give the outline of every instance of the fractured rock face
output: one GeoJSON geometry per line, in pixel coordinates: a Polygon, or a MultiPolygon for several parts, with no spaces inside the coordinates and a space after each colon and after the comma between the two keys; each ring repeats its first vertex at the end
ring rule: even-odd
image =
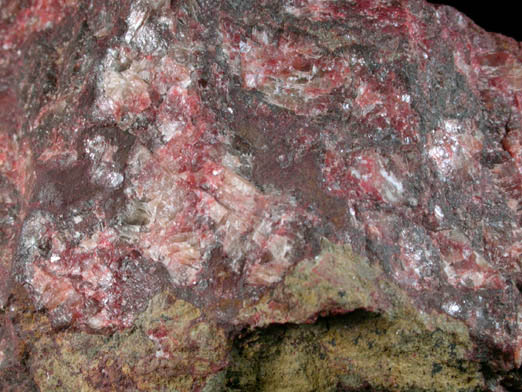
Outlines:
{"type": "Polygon", "coordinates": [[[287,390],[276,378],[292,372],[296,390],[326,390],[367,388],[397,390],[501,390],[516,387],[522,360],[521,262],[522,138],[522,53],[516,40],[485,32],[452,8],[411,0],[164,1],[128,0],[119,3],[33,0],[23,4],[8,0],[0,13],[0,374],[16,371],[7,388],[62,390],[219,390],[287,390]],[[278,324],[313,323],[319,316],[332,316],[333,331],[324,331],[328,318],[309,328],[291,327],[273,337],[271,330],[238,336],[238,332],[278,324]],[[292,344],[311,358],[295,371],[284,370],[292,344]],[[360,322],[334,317],[360,309],[374,314],[360,322]],[[412,346],[420,350],[423,376],[414,373],[412,346]],[[365,349],[348,344],[360,334],[365,349]],[[371,357],[365,370],[358,358],[371,357]],[[251,365],[238,366],[243,354],[251,365]],[[451,386],[442,380],[453,373],[451,386]],[[376,337],[366,330],[374,324],[376,337]]]}

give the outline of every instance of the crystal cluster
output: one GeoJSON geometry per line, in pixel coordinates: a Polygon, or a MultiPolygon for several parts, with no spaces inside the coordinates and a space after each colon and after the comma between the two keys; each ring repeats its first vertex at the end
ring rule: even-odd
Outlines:
{"type": "MultiPolygon", "coordinates": [[[[487,33],[454,9],[415,0],[287,0],[283,1],[187,0],[129,0],[118,2],[59,0],[33,0],[21,3],[7,0],[0,13],[0,309],[0,371],[28,372],[41,388],[38,327],[49,337],[66,329],[76,339],[87,334],[132,337],[127,331],[153,323],[155,328],[143,331],[142,340],[159,347],[154,358],[165,361],[177,355],[168,352],[192,347],[205,358],[207,346],[223,357],[202,360],[196,373],[203,381],[227,366],[227,339],[241,330],[273,324],[314,322],[321,315],[347,314],[361,308],[393,318],[409,313],[430,331],[441,327],[447,334],[463,334],[470,340],[462,359],[484,363],[502,374],[522,366],[521,256],[522,252],[522,53],[518,42],[500,35],[487,33]],[[162,324],[149,318],[158,305],[165,319],[187,318],[162,324]],[[30,309],[46,318],[28,325],[21,315],[30,309]],[[200,331],[210,328],[221,331],[222,345],[200,331]],[[177,312],[157,302],[166,292],[177,312]],[[23,365],[24,354],[36,358],[23,365]],[[190,336],[193,323],[199,335],[190,336]]],[[[109,390],[115,382],[94,380],[92,390],[109,390]]],[[[124,390],[153,390],[141,383],[133,379],[124,390]]],[[[9,385],[31,388],[12,377],[9,385]]],[[[204,381],[195,382],[185,390],[198,390],[204,381]]]]}

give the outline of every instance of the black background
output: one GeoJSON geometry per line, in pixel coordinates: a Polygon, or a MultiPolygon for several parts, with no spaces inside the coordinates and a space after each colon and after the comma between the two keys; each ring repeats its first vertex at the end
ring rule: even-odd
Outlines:
{"type": "Polygon", "coordinates": [[[452,6],[471,18],[475,23],[487,31],[501,33],[521,41],[522,39],[522,13],[520,10],[522,7],[522,1],[518,0],[470,0],[466,1],[436,0],[431,3],[445,4],[452,6]]]}

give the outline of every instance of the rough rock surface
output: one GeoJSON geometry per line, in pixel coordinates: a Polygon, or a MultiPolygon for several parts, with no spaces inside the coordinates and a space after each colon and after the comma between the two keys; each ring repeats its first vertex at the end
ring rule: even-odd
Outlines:
{"type": "Polygon", "coordinates": [[[13,391],[513,391],[522,389],[521,255],[522,251],[522,48],[516,40],[485,32],[454,9],[417,0],[123,0],[118,2],[65,0],[0,1],[0,390],[13,391]]]}

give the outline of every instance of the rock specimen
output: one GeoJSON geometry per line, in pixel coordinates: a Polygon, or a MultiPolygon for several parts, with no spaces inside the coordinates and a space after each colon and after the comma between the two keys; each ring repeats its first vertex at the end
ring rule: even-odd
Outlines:
{"type": "Polygon", "coordinates": [[[3,0],[0,15],[0,389],[11,391],[505,391],[521,389],[522,342],[521,273],[522,233],[522,51],[518,41],[484,31],[454,9],[417,0],[128,0],[113,2],[97,0],[3,0]]]}

